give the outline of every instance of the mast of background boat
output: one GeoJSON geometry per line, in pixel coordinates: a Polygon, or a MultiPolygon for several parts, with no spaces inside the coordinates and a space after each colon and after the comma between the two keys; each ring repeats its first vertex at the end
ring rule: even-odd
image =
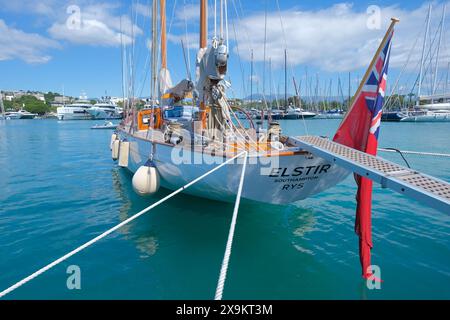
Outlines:
{"type": "MultiPolygon", "coordinates": [[[[445,3],[443,6],[442,17],[440,25],[439,37],[437,51],[436,61],[435,66],[434,79],[432,89],[432,96],[435,95],[437,80],[438,67],[439,61],[440,49],[442,37],[443,30],[445,18],[446,7],[445,3]]],[[[431,103],[433,104],[433,97],[431,103]]]]}
{"type": "MultiPolygon", "coordinates": [[[[266,109],[270,109],[267,103],[266,92],[266,85],[265,87],[266,81],[266,54],[267,34],[267,0],[265,2],[265,9],[264,28],[264,35],[263,54],[263,82],[262,91],[264,103],[266,107],[266,109]]],[[[264,110],[264,105],[263,108],[264,110]]],[[[262,121],[263,123],[263,118],[262,121]]]]}
{"type": "Polygon", "coordinates": [[[428,13],[426,25],[426,29],[424,37],[422,52],[420,66],[419,78],[418,85],[418,92],[417,97],[416,106],[420,106],[420,100],[421,90],[423,75],[424,59],[425,51],[430,24],[431,12],[432,7],[430,2],[428,13]]]}
{"type": "Polygon", "coordinates": [[[284,72],[285,78],[285,111],[286,111],[288,107],[287,92],[287,50],[285,47],[284,54],[284,66],[285,68],[284,72]]]}
{"type": "Polygon", "coordinates": [[[350,108],[351,98],[351,74],[349,71],[348,78],[348,99],[347,110],[351,109],[350,108]]]}
{"type": "Polygon", "coordinates": [[[124,71],[124,55],[123,40],[122,21],[122,15],[119,20],[120,26],[120,41],[121,61],[121,83],[122,97],[122,101],[123,113],[125,116],[123,117],[124,119],[128,117],[128,112],[127,107],[128,103],[125,103],[125,98],[124,71]]]}
{"type": "Polygon", "coordinates": [[[166,35],[166,4],[165,0],[160,0],[160,9],[161,29],[161,70],[166,69],[167,69],[167,54],[166,50],[167,46],[166,35]]]}
{"type": "Polygon", "coordinates": [[[5,112],[3,100],[3,94],[4,93],[0,92],[0,104],[1,114],[4,119],[5,117],[5,112]]]}
{"type": "Polygon", "coordinates": [[[345,96],[343,92],[343,85],[340,79],[340,76],[339,79],[339,88],[341,99],[341,111],[343,112],[345,109],[345,96]]]}
{"type": "Polygon", "coordinates": [[[448,90],[449,74],[450,66],[450,62],[448,62],[447,71],[446,77],[446,81],[444,90],[444,94],[448,94],[448,90]]]}
{"type": "Polygon", "coordinates": [[[272,87],[272,72],[271,59],[269,56],[269,93],[270,101],[269,108],[271,109],[273,104],[272,87]]]}
{"type": "Polygon", "coordinates": [[[250,107],[252,107],[253,99],[253,49],[251,49],[251,66],[250,83],[250,107]]]}

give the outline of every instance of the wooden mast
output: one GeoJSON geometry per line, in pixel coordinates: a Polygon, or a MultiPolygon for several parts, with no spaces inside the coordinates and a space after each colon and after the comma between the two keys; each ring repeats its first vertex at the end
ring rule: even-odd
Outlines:
{"type": "Polygon", "coordinates": [[[201,0],[200,7],[200,48],[204,48],[207,47],[207,9],[208,1],[206,0],[201,0]]]}
{"type": "MultiPolygon", "coordinates": [[[[207,8],[208,4],[207,0],[201,0],[200,3],[200,38],[199,45],[200,49],[206,48],[207,46],[207,8]]],[[[206,108],[205,101],[200,101],[201,118],[202,128],[202,129],[206,129],[207,127],[207,112],[206,108]]]]}
{"type": "Polygon", "coordinates": [[[157,0],[153,0],[152,5],[152,20],[151,31],[152,37],[151,60],[151,101],[152,107],[156,102],[156,96],[157,72],[156,74],[157,66],[157,0]]]}
{"type": "Polygon", "coordinates": [[[161,25],[160,23],[161,31],[161,69],[167,69],[167,46],[166,25],[166,1],[164,0],[160,0],[160,13],[161,25]]]}

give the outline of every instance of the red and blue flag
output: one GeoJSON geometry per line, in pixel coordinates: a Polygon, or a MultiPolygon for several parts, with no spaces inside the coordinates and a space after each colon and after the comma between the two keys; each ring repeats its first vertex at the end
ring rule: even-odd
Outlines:
{"type": "MultiPolygon", "coordinates": [[[[393,27],[385,38],[371,64],[365,77],[362,82],[346,115],[338,129],[334,137],[334,141],[355,149],[374,155],[377,153],[378,140],[382,111],[386,89],[386,84],[393,33],[393,27]]],[[[359,176],[354,176],[358,185],[357,200],[357,206],[355,224],[355,231],[359,237],[359,251],[363,277],[369,278],[373,275],[369,269],[371,263],[371,251],[372,247],[371,222],[372,180],[359,176]]]]}

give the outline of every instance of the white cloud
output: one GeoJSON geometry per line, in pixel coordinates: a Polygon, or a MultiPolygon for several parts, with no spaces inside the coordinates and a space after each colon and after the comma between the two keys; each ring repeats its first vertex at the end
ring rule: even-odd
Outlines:
{"type": "Polygon", "coordinates": [[[140,3],[136,3],[133,5],[133,9],[136,13],[145,17],[150,17],[152,12],[152,7],[150,4],[150,0],[147,5],[139,2],[140,3]]]}
{"type": "Polygon", "coordinates": [[[7,0],[0,0],[0,7],[5,11],[16,12],[14,13],[30,14],[53,15],[54,11],[54,8],[59,6],[62,0],[38,0],[40,1],[32,0],[13,1],[7,0]]]}
{"type": "Polygon", "coordinates": [[[122,40],[124,44],[130,44],[133,38],[139,35],[143,34],[142,30],[131,21],[129,17],[125,15],[121,16],[113,14],[115,10],[118,9],[118,5],[114,3],[100,3],[92,5],[80,6],[80,17],[67,15],[65,20],[56,22],[49,28],[49,34],[56,39],[68,41],[77,44],[81,44],[97,46],[119,46],[122,40]],[[75,19],[75,25],[70,25],[70,19],[75,19]]]}
{"type": "MultiPolygon", "coordinates": [[[[194,5],[192,4],[186,4],[186,5],[179,8],[180,9],[175,12],[175,15],[176,19],[184,22],[185,18],[188,22],[197,21],[198,21],[200,17],[200,8],[199,4],[194,5]]],[[[211,12],[207,12],[210,14],[211,16],[211,12]]]]}
{"type": "Polygon", "coordinates": [[[47,63],[51,58],[51,56],[45,52],[51,49],[60,48],[59,44],[55,41],[34,33],[28,33],[8,26],[4,21],[0,19],[0,61],[3,60],[20,59],[28,63],[47,63]]]}
{"type": "Polygon", "coordinates": [[[188,33],[187,35],[185,34],[178,35],[172,34],[168,34],[167,37],[168,41],[178,46],[181,46],[181,41],[183,41],[185,46],[185,48],[194,49],[198,49],[199,45],[199,34],[197,33],[188,33]]]}
{"type": "Polygon", "coordinates": [[[254,83],[259,84],[260,80],[259,76],[257,75],[252,75],[254,76],[250,76],[249,75],[248,80],[253,82],[254,83]]]}
{"type": "MultiPolygon", "coordinates": [[[[80,45],[107,46],[118,46],[121,42],[121,37],[124,44],[130,44],[133,38],[142,35],[143,31],[133,22],[128,14],[121,15],[118,11],[123,9],[123,4],[119,1],[108,1],[104,0],[98,2],[90,0],[24,0],[20,1],[0,0],[0,7],[4,10],[16,14],[29,15],[33,15],[42,22],[42,18],[51,24],[48,30],[51,37],[58,40],[63,40],[80,45]],[[71,6],[75,6],[79,8],[81,22],[76,24],[80,28],[73,28],[67,21],[76,17],[67,9],[71,6]]],[[[146,6],[142,4],[135,4],[134,8],[139,15],[148,15],[146,6]]]]}
{"type": "MultiPolygon", "coordinates": [[[[275,66],[282,66],[284,59],[284,49],[287,43],[289,62],[294,65],[306,64],[315,66],[325,71],[345,71],[354,70],[368,65],[390,22],[390,17],[398,17],[402,20],[397,26],[393,44],[391,66],[401,66],[407,57],[412,45],[423,28],[427,10],[427,3],[414,10],[404,10],[396,6],[392,6],[381,8],[381,27],[378,31],[367,28],[368,15],[365,11],[356,11],[351,4],[341,3],[322,10],[306,11],[295,9],[286,10],[281,12],[285,32],[283,33],[278,12],[269,12],[267,20],[267,50],[266,57],[270,57],[275,66]]],[[[244,18],[236,23],[237,37],[240,53],[244,59],[250,60],[250,49],[253,48],[255,61],[263,61],[264,31],[264,13],[258,13],[244,18]]],[[[434,18],[438,21],[440,17],[441,4],[435,3],[434,18]]],[[[418,55],[414,53],[413,60],[418,61],[418,55]]],[[[235,47],[233,52],[237,53],[235,47]]]]}
{"type": "Polygon", "coordinates": [[[99,46],[116,46],[120,44],[122,39],[124,44],[128,44],[132,41],[131,37],[123,33],[118,32],[110,28],[103,22],[93,19],[84,19],[80,28],[71,29],[64,23],[55,23],[49,30],[50,35],[56,39],[69,41],[76,44],[83,44],[99,46]]]}

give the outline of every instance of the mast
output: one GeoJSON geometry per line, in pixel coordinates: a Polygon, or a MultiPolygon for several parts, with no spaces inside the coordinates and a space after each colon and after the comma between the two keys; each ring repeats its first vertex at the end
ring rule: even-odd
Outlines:
{"type": "Polygon", "coordinates": [[[156,102],[156,97],[157,75],[157,13],[158,15],[157,6],[157,0],[153,0],[152,5],[152,25],[151,29],[152,39],[151,58],[152,56],[151,65],[151,99],[152,107],[156,102]]]}
{"type": "Polygon", "coordinates": [[[448,89],[449,75],[450,66],[450,62],[448,62],[447,71],[446,77],[445,88],[444,94],[447,94],[448,93],[448,89]]]}
{"type": "Polygon", "coordinates": [[[266,53],[267,35],[267,0],[265,2],[265,11],[264,30],[264,38],[263,57],[263,91],[264,95],[266,93],[265,88],[266,88],[265,83],[266,83],[265,79],[266,75],[266,53]]]}
{"type": "Polygon", "coordinates": [[[351,109],[350,108],[351,98],[351,74],[349,71],[348,78],[348,101],[347,110],[351,109]]]}
{"type": "Polygon", "coordinates": [[[431,11],[432,7],[430,2],[428,13],[426,25],[426,29],[424,37],[422,52],[420,67],[419,77],[418,86],[418,91],[417,96],[416,107],[420,105],[421,85],[422,87],[423,72],[424,60],[425,51],[430,24],[431,11]]]}
{"type": "Polygon", "coordinates": [[[436,90],[437,79],[438,67],[439,61],[440,49],[442,37],[443,30],[445,18],[446,6],[444,3],[443,8],[441,23],[439,34],[439,39],[438,43],[436,61],[435,66],[434,79],[432,89],[432,95],[434,95],[436,90]]]}
{"type": "Polygon", "coordinates": [[[166,1],[164,0],[160,0],[160,14],[161,24],[160,22],[161,28],[161,69],[167,69],[167,47],[166,26],[166,1]]]}
{"type": "Polygon", "coordinates": [[[200,49],[202,48],[206,48],[207,46],[207,0],[201,0],[200,3],[200,49]]]}
{"type": "MultiPolygon", "coordinates": [[[[273,101],[272,92],[272,71],[271,62],[271,58],[269,58],[269,88],[270,104],[270,109],[272,106],[273,101]]],[[[450,66],[450,63],[449,64],[450,66]]]]}
{"type": "Polygon", "coordinates": [[[5,112],[3,100],[3,94],[4,93],[0,92],[0,105],[1,113],[3,117],[5,116],[5,112]]]}
{"type": "Polygon", "coordinates": [[[285,71],[284,69],[285,83],[285,109],[286,111],[288,107],[287,92],[287,51],[285,48],[284,53],[284,63],[285,71]]]}
{"type": "Polygon", "coordinates": [[[251,51],[251,66],[250,83],[250,107],[252,106],[253,100],[253,48],[251,51]]]}
{"type": "Polygon", "coordinates": [[[310,94],[308,84],[308,70],[306,66],[305,68],[305,89],[304,91],[305,101],[307,101],[306,98],[306,96],[308,96],[309,104],[310,102],[309,107],[307,102],[305,108],[307,108],[307,110],[309,110],[311,106],[310,94]]]}
{"type": "Polygon", "coordinates": [[[340,96],[342,100],[340,108],[342,112],[343,108],[344,110],[344,96],[342,88],[341,79],[340,81],[340,77],[338,74],[338,97],[340,94],[340,96]]]}

